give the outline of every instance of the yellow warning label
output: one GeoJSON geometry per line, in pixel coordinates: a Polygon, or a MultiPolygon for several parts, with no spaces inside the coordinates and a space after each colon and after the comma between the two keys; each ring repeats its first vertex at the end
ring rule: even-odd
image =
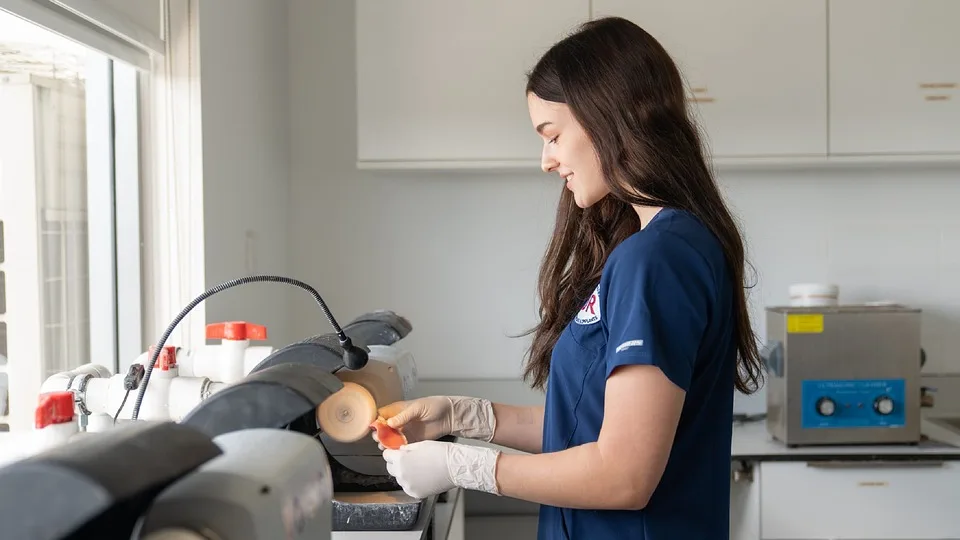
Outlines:
{"type": "Polygon", "coordinates": [[[824,316],[821,314],[790,314],[787,318],[787,333],[822,333],[824,328],[824,316]]]}

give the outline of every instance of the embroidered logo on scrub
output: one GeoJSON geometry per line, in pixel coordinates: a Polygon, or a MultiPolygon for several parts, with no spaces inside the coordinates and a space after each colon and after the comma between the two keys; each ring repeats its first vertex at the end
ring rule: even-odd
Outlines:
{"type": "Polygon", "coordinates": [[[616,348],[615,352],[618,353],[633,347],[642,347],[644,343],[642,339],[633,340],[627,341],[621,344],[616,348]]]}
{"type": "Polygon", "coordinates": [[[599,284],[578,313],[575,319],[575,323],[582,325],[589,325],[600,321],[601,317],[599,293],[599,284]]]}

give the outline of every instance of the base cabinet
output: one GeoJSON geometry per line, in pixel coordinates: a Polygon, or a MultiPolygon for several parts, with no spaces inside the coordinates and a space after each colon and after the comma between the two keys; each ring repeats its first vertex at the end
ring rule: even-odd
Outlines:
{"type": "Polygon", "coordinates": [[[749,478],[731,483],[731,540],[933,540],[960,539],[960,461],[909,461],[881,463],[847,462],[767,462],[754,464],[749,478]]]}

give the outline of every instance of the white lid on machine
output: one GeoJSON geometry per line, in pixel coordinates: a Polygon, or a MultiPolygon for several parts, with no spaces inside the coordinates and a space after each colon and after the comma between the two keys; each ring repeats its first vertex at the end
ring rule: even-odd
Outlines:
{"type": "Polygon", "coordinates": [[[832,284],[806,283],[792,284],[789,288],[790,306],[834,306],[838,305],[839,293],[839,286],[832,284]]]}

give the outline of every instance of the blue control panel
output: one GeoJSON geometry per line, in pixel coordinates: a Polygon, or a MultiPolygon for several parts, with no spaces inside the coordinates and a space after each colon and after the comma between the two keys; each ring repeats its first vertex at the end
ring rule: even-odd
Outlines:
{"type": "Polygon", "coordinates": [[[801,397],[801,428],[860,428],[901,427],[905,425],[905,381],[901,379],[860,379],[856,380],[802,380],[801,397]]]}

